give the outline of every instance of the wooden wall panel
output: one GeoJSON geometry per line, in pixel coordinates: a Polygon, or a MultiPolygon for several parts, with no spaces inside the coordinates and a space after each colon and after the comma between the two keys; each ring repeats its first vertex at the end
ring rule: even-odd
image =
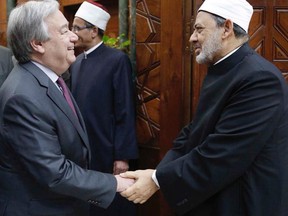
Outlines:
{"type": "Polygon", "coordinates": [[[286,78],[287,81],[288,79],[288,2],[286,1],[276,1],[275,5],[273,5],[273,35],[272,42],[273,40],[272,55],[272,61],[282,72],[286,78]]]}
{"type": "Polygon", "coordinates": [[[137,75],[136,84],[138,96],[137,117],[138,121],[137,127],[139,136],[138,137],[138,142],[140,146],[144,145],[146,147],[154,147],[158,146],[158,136],[160,128],[159,116],[160,88],[160,42],[158,34],[160,34],[160,13],[159,9],[160,1],[156,5],[156,0],[151,6],[144,0],[136,2],[136,40],[137,44],[136,45],[137,75]],[[150,13],[151,9],[154,13],[150,13]],[[141,134],[143,130],[145,133],[141,134]]]}
{"type": "MultiPolygon", "coordinates": [[[[183,5],[177,1],[173,0],[137,0],[136,3],[136,39],[137,77],[138,102],[137,109],[137,134],[140,152],[139,168],[143,169],[148,168],[154,168],[167,151],[172,146],[172,142],[178,133],[183,123],[183,90],[182,83],[184,75],[182,69],[182,55],[184,51],[183,40],[183,15],[182,11],[183,5]]],[[[148,215],[167,216],[174,215],[163,198],[161,192],[157,192],[148,202],[143,205],[139,206],[139,215],[144,216],[148,215]]]]}
{"type": "Polygon", "coordinates": [[[7,7],[6,0],[0,0],[0,6],[1,4],[0,11],[0,44],[4,46],[7,46],[6,32],[7,26],[7,7]]]}
{"type": "MultiPolygon", "coordinates": [[[[140,155],[139,164],[139,168],[143,169],[150,168],[155,168],[159,161],[159,154],[160,150],[159,145],[160,121],[160,75],[161,71],[160,56],[160,37],[161,33],[160,6],[160,0],[138,0],[136,3],[136,51],[137,73],[136,77],[137,99],[137,139],[139,146],[140,155]]],[[[152,208],[157,215],[160,215],[159,202],[159,192],[153,198],[143,205],[139,206],[139,215],[148,215],[152,208]]]]}
{"type": "Polygon", "coordinates": [[[270,61],[279,68],[285,77],[288,82],[288,76],[287,78],[288,70],[288,10],[288,1],[284,0],[267,1],[257,0],[250,0],[249,2],[253,5],[254,9],[254,13],[252,19],[249,30],[249,33],[251,37],[250,44],[256,51],[270,61]]]}

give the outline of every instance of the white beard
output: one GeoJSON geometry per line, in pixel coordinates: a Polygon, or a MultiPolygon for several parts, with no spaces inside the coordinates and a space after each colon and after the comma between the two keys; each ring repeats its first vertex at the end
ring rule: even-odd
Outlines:
{"type": "Polygon", "coordinates": [[[196,56],[196,60],[199,64],[212,63],[214,56],[217,51],[222,49],[221,36],[222,32],[219,31],[221,30],[216,30],[202,45],[202,50],[199,55],[196,56]]]}

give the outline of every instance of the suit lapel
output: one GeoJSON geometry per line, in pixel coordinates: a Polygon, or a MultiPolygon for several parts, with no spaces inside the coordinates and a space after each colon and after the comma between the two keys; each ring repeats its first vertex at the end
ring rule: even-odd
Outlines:
{"type": "Polygon", "coordinates": [[[27,70],[38,80],[40,85],[47,88],[47,95],[53,102],[64,114],[70,121],[76,129],[77,130],[85,145],[89,151],[90,153],[90,149],[88,139],[84,122],[78,107],[73,97],[69,91],[69,93],[71,97],[77,113],[78,117],[78,120],[77,118],[70,107],[69,106],[64,97],[47,75],[36,66],[32,63],[31,62],[27,63],[22,66],[27,70]]]}

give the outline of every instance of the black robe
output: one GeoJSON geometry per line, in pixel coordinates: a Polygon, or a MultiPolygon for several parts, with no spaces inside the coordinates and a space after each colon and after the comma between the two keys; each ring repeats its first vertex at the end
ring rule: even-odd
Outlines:
{"type": "MultiPolygon", "coordinates": [[[[138,158],[138,149],[136,141],[134,90],[131,65],[129,58],[124,52],[108,47],[103,44],[86,56],[82,54],[78,56],[76,62],[70,67],[71,83],[71,91],[79,107],[84,119],[88,134],[91,151],[91,169],[108,173],[113,173],[113,162],[116,160],[129,160],[138,158]]],[[[93,206],[90,211],[91,215],[107,215],[111,216],[122,215],[135,215],[135,206],[117,193],[114,200],[107,210],[93,206]]]]}
{"type": "Polygon", "coordinates": [[[288,212],[288,98],[287,85],[280,71],[273,65],[259,55],[246,44],[233,54],[221,62],[209,68],[202,88],[197,111],[192,123],[184,128],[174,142],[173,148],[169,151],[158,166],[156,175],[165,198],[178,214],[193,216],[286,216],[288,212]]]}
{"type": "Polygon", "coordinates": [[[78,56],[76,62],[70,67],[71,79],[71,91],[79,107],[84,119],[88,133],[89,140],[91,147],[92,156],[91,167],[94,170],[113,173],[113,163],[115,160],[136,159],[138,155],[136,140],[135,113],[132,73],[130,61],[127,55],[121,51],[108,47],[103,44],[86,56],[82,54],[78,56]]]}

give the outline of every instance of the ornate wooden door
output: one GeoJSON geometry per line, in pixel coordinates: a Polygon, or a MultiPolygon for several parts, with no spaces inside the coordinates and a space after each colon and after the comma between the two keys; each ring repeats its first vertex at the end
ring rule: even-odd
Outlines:
{"type": "MultiPolygon", "coordinates": [[[[182,62],[181,58],[182,54],[182,31],[183,27],[182,18],[182,7],[179,1],[171,0],[136,0],[136,45],[137,79],[138,100],[137,111],[137,134],[140,152],[139,168],[143,169],[148,168],[155,168],[165,152],[171,145],[171,140],[175,137],[179,130],[181,125],[181,111],[180,106],[182,94],[182,62]],[[169,112],[173,109],[173,113],[169,112]]],[[[139,207],[139,215],[147,215],[168,216],[173,214],[167,205],[158,191],[147,203],[139,207]]]]}
{"type": "Polygon", "coordinates": [[[265,1],[261,0],[250,0],[249,2],[253,5],[254,9],[254,13],[252,19],[249,30],[249,33],[251,37],[250,44],[256,51],[274,64],[281,70],[285,77],[287,77],[288,67],[288,0],[276,0],[272,1],[268,0],[265,1]]]}

